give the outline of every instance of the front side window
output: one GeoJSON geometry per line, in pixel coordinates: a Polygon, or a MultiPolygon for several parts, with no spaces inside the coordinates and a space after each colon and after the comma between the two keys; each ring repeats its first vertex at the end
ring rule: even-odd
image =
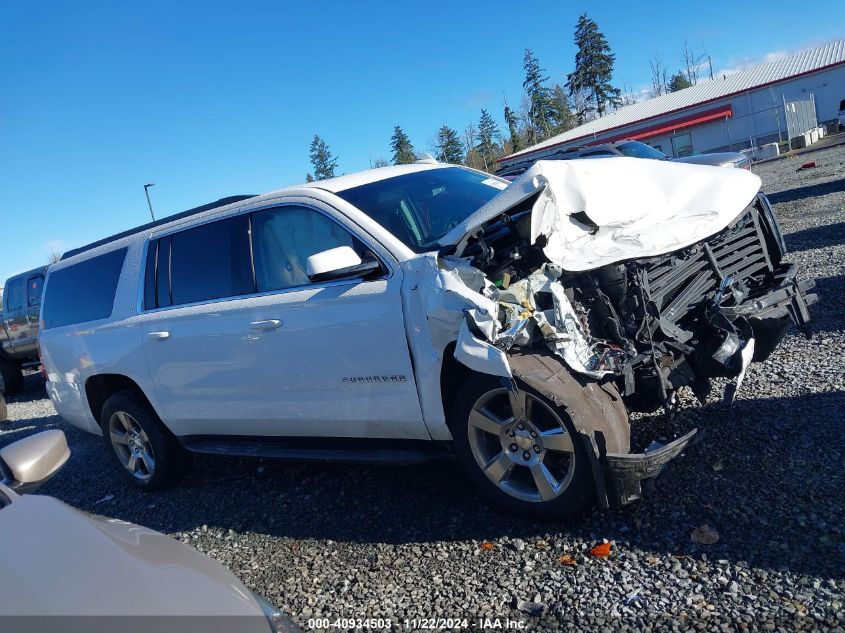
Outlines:
{"type": "Polygon", "coordinates": [[[43,316],[45,329],[107,318],[112,314],[116,289],[127,252],[127,248],[121,248],[50,273],[44,299],[43,316]]]}
{"type": "Polygon", "coordinates": [[[414,251],[420,253],[438,249],[437,241],[503,190],[509,184],[497,178],[458,167],[450,167],[419,171],[374,182],[337,192],[339,196],[366,214],[414,251]]]}
{"type": "Polygon", "coordinates": [[[4,293],[5,307],[6,311],[12,311],[21,309],[23,306],[23,279],[19,278],[10,282],[5,289],[4,293]]]}
{"type": "Polygon", "coordinates": [[[178,305],[247,294],[254,291],[249,252],[249,217],[243,215],[206,224],[174,234],[169,239],[169,254],[165,255],[162,248],[159,253],[159,287],[163,288],[161,276],[166,264],[170,271],[169,299],[172,305],[178,305]]]}
{"type": "Polygon", "coordinates": [[[43,276],[39,274],[29,277],[27,284],[27,302],[29,307],[40,305],[44,280],[43,276]]]}
{"type": "Polygon", "coordinates": [[[252,233],[257,292],[266,292],[311,284],[306,271],[306,261],[311,255],[340,246],[350,246],[363,260],[366,249],[363,244],[341,225],[315,210],[294,206],[286,206],[258,212],[252,215],[252,233]]]}

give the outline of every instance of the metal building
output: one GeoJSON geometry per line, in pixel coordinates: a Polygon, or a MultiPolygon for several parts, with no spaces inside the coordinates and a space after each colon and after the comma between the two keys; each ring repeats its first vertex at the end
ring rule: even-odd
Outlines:
{"type": "Polygon", "coordinates": [[[636,139],[647,143],[671,156],[682,156],[702,152],[741,150],[773,142],[785,141],[814,127],[837,121],[839,103],[845,98],[845,40],[840,40],[775,61],[699,83],[691,87],[627,106],[499,160],[502,168],[528,159],[535,160],[566,149],[625,139],[636,139]]]}

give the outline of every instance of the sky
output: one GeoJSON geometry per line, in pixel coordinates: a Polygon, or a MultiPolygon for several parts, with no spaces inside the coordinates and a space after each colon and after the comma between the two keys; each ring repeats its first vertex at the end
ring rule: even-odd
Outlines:
{"type": "Polygon", "coordinates": [[[514,2],[313,2],[184,0],[25,2],[3,1],[0,25],[0,254],[0,286],[9,275],[46,263],[51,252],[59,253],[150,221],[143,184],[156,183],[150,191],[157,218],[233,194],[262,193],[303,181],[310,168],[308,149],[315,132],[325,139],[338,159],[338,174],[367,169],[375,158],[390,158],[389,140],[395,124],[401,125],[419,151],[430,151],[436,129],[445,123],[461,131],[486,107],[502,126],[502,101],[520,104],[524,48],[533,49],[552,82],[564,83],[574,61],[573,30],[583,11],[598,22],[616,56],[614,83],[637,94],[650,86],[649,58],[659,52],[671,70],[678,70],[685,39],[699,52],[705,45],[718,72],[734,70],[845,36],[845,14],[838,0],[813,0],[813,18],[797,29],[794,3],[752,0],[679,4],[676,0],[645,3],[552,1],[514,2]]]}

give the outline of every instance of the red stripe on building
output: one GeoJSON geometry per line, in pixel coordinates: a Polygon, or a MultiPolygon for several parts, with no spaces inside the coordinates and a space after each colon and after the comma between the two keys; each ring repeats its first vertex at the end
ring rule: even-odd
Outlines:
{"type": "Polygon", "coordinates": [[[728,104],[722,107],[695,113],[628,133],[598,140],[587,145],[597,145],[626,139],[637,140],[656,136],[719,119],[732,117],[732,106],[728,104]]]}

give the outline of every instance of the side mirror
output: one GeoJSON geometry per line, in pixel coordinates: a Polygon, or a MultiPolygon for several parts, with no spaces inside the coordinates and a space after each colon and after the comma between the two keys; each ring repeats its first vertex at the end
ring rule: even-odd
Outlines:
{"type": "Polygon", "coordinates": [[[51,478],[68,460],[70,452],[64,433],[60,430],[48,430],[19,440],[0,449],[0,468],[4,484],[18,493],[31,492],[51,478]]]}
{"type": "Polygon", "coordinates": [[[357,277],[363,277],[380,269],[382,264],[374,257],[362,261],[352,248],[348,246],[342,246],[317,253],[307,258],[306,263],[306,271],[310,280],[315,282],[357,277]]]}

